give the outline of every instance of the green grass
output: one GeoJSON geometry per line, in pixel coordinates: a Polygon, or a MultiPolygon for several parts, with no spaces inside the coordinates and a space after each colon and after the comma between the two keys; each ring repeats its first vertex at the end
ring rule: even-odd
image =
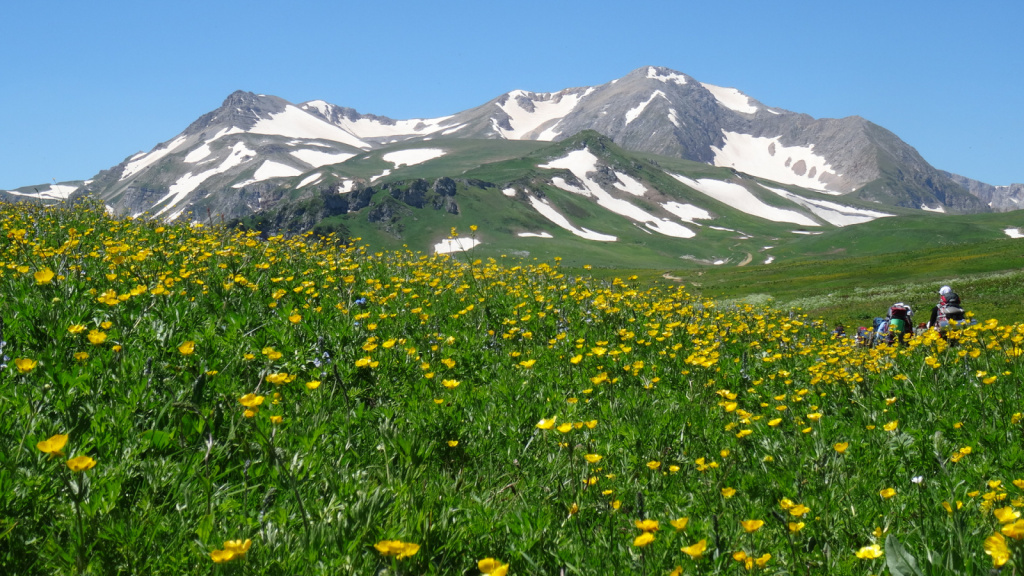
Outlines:
{"type": "MultiPolygon", "coordinates": [[[[983,573],[993,565],[985,544],[998,533],[1019,534],[1024,526],[1000,521],[1024,506],[1024,451],[1020,447],[1024,326],[991,320],[953,333],[955,346],[931,332],[899,348],[861,348],[834,338],[812,317],[717,301],[670,287],[646,287],[637,279],[595,279],[554,263],[480,258],[481,262],[313,242],[310,237],[269,238],[227,230],[108,219],[101,206],[2,206],[0,210],[0,318],[5,366],[0,372],[0,567],[8,574],[474,574],[485,557],[509,564],[509,574],[667,574],[679,565],[688,573],[745,574],[738,552],[766,562],[765,573],[852,574],[898,572],[903,555],[914,557],[923,574],[983,573]],[[419,545],[407,559],[381,555],[385,540],[419,545]],[[653,540],[640,547],[638,520],[658,521],[653,540]],[[214,562],[247,540],[251,547],[225,564],[214,562]],[[885,554],[865,561],[854,554],[874,543],[885,554]],[[681,549],[701,542],[707,550],[695,560],[681,549]],[[74,472],[67,463],[90,458],[95,467],[74,472]],[[68,436],[63,448],[48,443],[56,435],[68,436]],[[742,528],[748,520],[764,521],[754,532],[742,528]]],[[[1009,538],[1009,570],[1019,562],[1020,544],[1009,538]]]]}

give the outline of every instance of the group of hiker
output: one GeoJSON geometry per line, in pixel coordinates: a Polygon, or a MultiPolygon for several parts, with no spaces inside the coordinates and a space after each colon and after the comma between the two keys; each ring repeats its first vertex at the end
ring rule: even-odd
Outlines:
{"type": "Polygon", "coordinates": [[[869,346],[882,343],[899,344],[916,332],[920,333],[929,329],[936,329],[943,338],[947,338],[947,331],[950,326],[966,321],[966,316],[960,298],[949,286],[942,286],[938,292],[939,301],[932,309],[928,323],[923,322],[915,327],[913,321],[913,311],[910,305],[898,302],[890,306],[885,317],[875,317],[872,329],[862,327],[858,329],[856,337],[858,343],[869,346]]]}

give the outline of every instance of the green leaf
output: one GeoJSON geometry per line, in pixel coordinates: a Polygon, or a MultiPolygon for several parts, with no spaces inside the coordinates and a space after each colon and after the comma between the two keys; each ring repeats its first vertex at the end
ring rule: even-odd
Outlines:
{"type": "Polygon", "coordinates": [[[886,564],[892,576],[924,576],[919,568],[915,559],[904,547],[894,535],[890,534],[886,539],[885,544],[886,564]]]}

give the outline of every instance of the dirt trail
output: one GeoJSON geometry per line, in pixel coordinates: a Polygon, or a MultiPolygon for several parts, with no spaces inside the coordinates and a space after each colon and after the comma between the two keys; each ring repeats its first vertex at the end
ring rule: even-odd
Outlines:
{"type": "Polygon", "coordinates": [[[746,253],[746,256],[744,260],[737,265],[740,266],[744,266],[748,264],[752,261],[753,257],[751,253],[746,253]]]}

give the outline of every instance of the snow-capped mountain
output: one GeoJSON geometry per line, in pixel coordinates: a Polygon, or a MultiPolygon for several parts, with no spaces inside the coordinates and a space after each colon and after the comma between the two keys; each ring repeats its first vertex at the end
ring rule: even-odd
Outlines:
{"type": "MultiPolygon", "coordinates": [[[[304,176],[294,187],[317,186],[330,178],[317,170],[389,146],[456,139],[498,139],[524,141],[559,141],[585,130],[595,130],[625,149],[691,160],[727,168],[782,184],[894,206],[949,212],[982,212],[1009,205],[996,199],[981,200],[967,189],[980,190],[930,166],[916,151],[892,133],[860,117],[820,119],[763,104],[738,90],[702,83],[682,73],[659,67],[643,67],[607,84],[543,93],[514,90],[478,107],[440,118],[399,120],[359,112],[319,100],[295,104],[273,96],[236,91],[219,108],[199,118],[177,136],[147,152],[138,153],[83,184],[66,185],[33,193],[34,186],[11,192],[9,198],[66,195],[68,186],[101,197],[116,214],[148,213],[169,220],[216,195],[215,209],[224,217],[237,217],[260,210],[267,195],[280,196],[279,186],[284,180],[304,176]]],[[[387,178],[390,168],[376,177],[387,178]]]]}

